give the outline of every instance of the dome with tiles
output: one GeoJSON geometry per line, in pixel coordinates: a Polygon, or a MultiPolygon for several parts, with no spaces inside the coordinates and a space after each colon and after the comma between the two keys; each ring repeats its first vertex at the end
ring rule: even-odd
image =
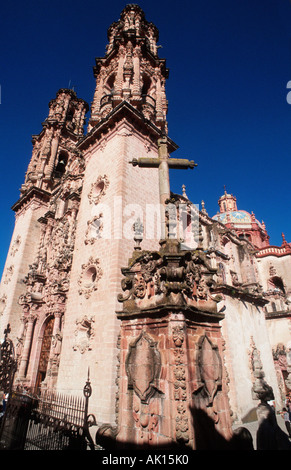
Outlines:
{"type": "Polygon", "coordinates": [[[261,224],[256,220],[252,220],[252,215],[247,212],[243,210],[239,210],[235,211],[231,211],[217,214],[212,218],[224,224],[228,223],[232,223],[236,226],[243,226],[246,228],[247,225],[250,229],[253,221],[254,221],[259,225],[261,224]]]}
{"type": "Polygon", "coordinates": [[[229,194],[225,191],[223,195],[218,201],[220,210],[213,218],[213,220],[216,220],[224,224],[231,223],[234,227],[247,229],[252,227],[252,223],[256,223],[260,228],[261,226],[260,222],[256,219],[254,215],[244,210],[237,210],[236,197],[231,194],[229,194]]]}

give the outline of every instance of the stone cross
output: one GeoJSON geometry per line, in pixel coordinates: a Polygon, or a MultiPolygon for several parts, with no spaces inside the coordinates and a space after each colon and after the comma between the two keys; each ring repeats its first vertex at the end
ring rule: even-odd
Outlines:
{"type": "MultiPolygon", "coordinates": [[[[190,168],[193,169],[197,164],[193,160],[172,158],[169,157],[168,152],[167,137],[163,135],[158,141],[158,158],[149,158],[145,157],[139,158],[134,158],[129,162],[134,166],[144,167],[151,168],[158,168],[159,172],[159,187],[160,203],[164,209],[166,205],[166,201],[170,199],[170,186],[169,169],[186,169],[190,168]]],[[[162,217],[162,234],[167,232],[163,232],[163,228],[165,228],[166,223],[165,214],[165,209],[162,217]]]]}

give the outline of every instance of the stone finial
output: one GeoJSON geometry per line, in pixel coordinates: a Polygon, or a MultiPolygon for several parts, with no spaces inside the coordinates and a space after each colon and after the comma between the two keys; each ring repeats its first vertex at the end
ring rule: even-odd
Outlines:
{"type": "Polygon", "coordinates": [[[141,249],[140,245],[143,239],[143,233],[144,227],[139,217],[136,222],[133,224],[134,236],[134,240],[136,243],[135,247],[133,248],[136,250],[141,250],[141,249]]]}
{"type": "Polygon", "coordinates": [[[182,193],[183,197],[184,197],[188,199],[186,192],[186,187],[183,183],[182,188],[182,193]]]}

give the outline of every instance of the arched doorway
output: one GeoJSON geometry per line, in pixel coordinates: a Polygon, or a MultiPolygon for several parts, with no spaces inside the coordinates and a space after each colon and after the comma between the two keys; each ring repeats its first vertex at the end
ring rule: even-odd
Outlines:
{"type": "Polygon", "coordinates": [[[35,390],[36,393],[39,393],[41,384],[46,378],[47,371],[50,355],[53,331],[55,318],[51,317],[47,322],[44,331],[41,348],[39,363],[37,375],[35,390]]]}

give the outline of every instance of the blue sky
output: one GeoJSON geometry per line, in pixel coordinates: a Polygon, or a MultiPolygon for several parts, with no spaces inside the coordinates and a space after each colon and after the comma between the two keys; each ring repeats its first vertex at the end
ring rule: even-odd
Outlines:
{"type": "MultiPolygon", "coordinates": [[[[181,193],[181,185],[185,184],[188,197],[197,205],[204,201],[209,215],[214,216],[218,209],[217,201],[225,189],[236,196],[239,209],[253,211],[259,220],[264,220],[272,244],[281,245],[281,232],[291,243],[290,177],[291,171],[291,106],[287,101],[287,84],[291,77],[291,0],[190,0],[184,1],[149,0],[137,2],[144,11],[147,19],[159,28],[160,57],[166,58],[170,74],[166,87],[169,109],[168,115],[169,135],[180,147],[173,156],[194,159],[199,166],[192,171],[171,171],[171,191],[181,193]]],[[[0,119],[1,151],[0,222],[0,274],[3,269],[14,225],[14,214],[10,207],[19,199],[19,191],[32,152],[31,135],[41,132],[41,125],[48,113],[48,102],[55,97],[58,88],[74,86],[78,96],[91,104],[95,85],[92,68],[96,57],[104,56],[107,42],[107,29],[113,21],[117,21],[126,2],[117,0],[108,2],[93,0],[18,1],[8,1],[1,8],[0,32],[1,64],[0,80],[1,90],[0,119]]]]}

